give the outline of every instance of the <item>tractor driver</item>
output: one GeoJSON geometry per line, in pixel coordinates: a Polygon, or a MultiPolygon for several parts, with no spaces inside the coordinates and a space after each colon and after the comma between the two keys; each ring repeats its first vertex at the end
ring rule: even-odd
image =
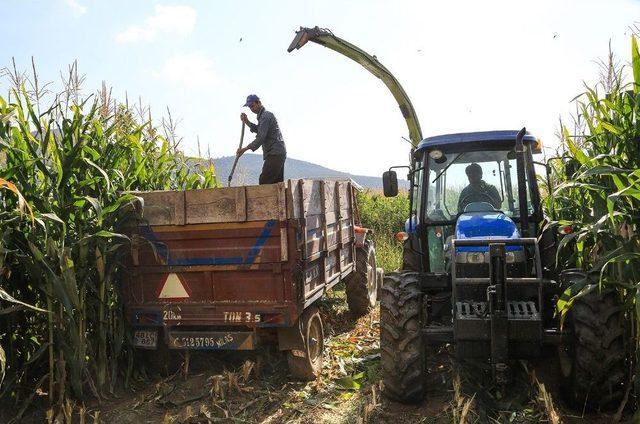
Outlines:
{"type": "Polygon", "coordinates": [[[469,185],[463,189],[459,197],[458,204],[458,212],[462,213],[468,204],[476,202],[485,202],[491,204],[494,209],[499,209],[502,203],[500,194],[494,186],[485,182],[482,178],[483,173],[482,168],[478,163],[472,163],[466,167],[465,171],[469,181],[469,185]]]}

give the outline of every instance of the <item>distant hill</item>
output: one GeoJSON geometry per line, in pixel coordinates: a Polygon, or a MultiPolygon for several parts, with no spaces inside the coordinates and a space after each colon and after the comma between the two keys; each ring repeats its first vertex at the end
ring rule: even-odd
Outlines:
{"type": "MultiPolygon", "coordinates": [[[[355,175],[345,172],[333,170],[310,162],[289,158],[286,159],[284,179],[312,178],[333,179],[352,179],[365,188],[376,189],[382,189],[382,178],[369,176],[355,175]]],[[[254,154],[244,154],[240,159],[233,176],[232,185],[250,185],[257,184],[263,163],[262,155],[254,154]]],[[[215,158],[213,160],[219,183],[226,185],[235,157],[231,156],[215,158]]],[[[408,187],[408,182],[405,180],[399,180],[399,187],[408,187]]]]}

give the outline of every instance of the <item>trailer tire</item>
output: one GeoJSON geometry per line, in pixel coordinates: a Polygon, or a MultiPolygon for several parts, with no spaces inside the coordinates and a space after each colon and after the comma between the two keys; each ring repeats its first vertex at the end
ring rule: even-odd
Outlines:
{"type": "Polygon", "coordinates": [[[605,410],[616,408],[624,395],[627,376],[628,364],[624,339],[626,334],[624,324],[623,307],[616,293],[611,290],[599,292],[595,291],[575,299],[565,321],[565,327],[569,330],[563,338],[558,350],[559,358],[561,381],[567,401],[573,406],[579,409],[583,408],[605,410]]]}
{"type": "Polygon", "coordinates": [[[375,305],[377,298],[377,291],[378,287],[375,249],[372,242],[365,242],[364,246],[356,248],[356,266],[355,270],[346,281],[345,285],[346,287],[347,303],[352,314],[359,317],[367,314],[375,305]]]}
{"type": "Polygon", "coordinates": [[[381,351],[382,373],[385,395],[393,400],[404,403],[418,403],[424,398],[425,386],[425,357],[421,334],[423,309],[422,304],[422,295],[418,273],[414,272],[395,272],[386,275],[382,289],[380,322],[381,326],[381,351]]]}
{"type": "Polygon", "coordinates": [[[380,267],[376,268],[376,283],[377,289],[376,293],[377,299],[381,299],[382,292],[381,292],[384,280],[384,269],[380,267]]]}
{"type": "Polygon", "coordinates": [[[324,344],[324,340],[323,323],[317,306],[309,306],[303,313],[299,319],[300,330],[302,334],[303,342],[303,350],[294,349],[287,351],[287,358],[289,370],[294,378],[306,381],[315,380],[322,371],[324,344]]]}

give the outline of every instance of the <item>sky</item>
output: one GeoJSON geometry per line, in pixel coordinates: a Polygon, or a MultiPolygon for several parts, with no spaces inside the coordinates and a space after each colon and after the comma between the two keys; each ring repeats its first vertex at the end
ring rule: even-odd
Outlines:
{"type": "MultiPolygon", "coordinates": [[[[190,156],[198,153],[197,139],[202,153],[214,157],[234,155],[240,138],[242,104],[248,94],[258,94],[266,108],[277,116],[290,158],[310,161],[337,170],[366,175],[379,175],[390,166],[407,164],[410,145],[401,139],[409,134],[395,100],[382,82],[356,63],[313,42],[289,54],[286,49],[300,26],[325,28],[377,57],[400,81],[416,109],[424,137],[441,134],[526,127],[551,150],[559,144],[555,136],[561,116],[566,121],[575,109],[571,100],[585,90],[583,84],[598,81],[598,59],[606,58],[610,43],[622,64],[629,62],[631,27],[640,20],[640,0],[445,1],[276,1],[26,0],[1,0],[3,40],[0,44],[0,68],[11,65],[12,57],[20,69],[29,69],[33,56],[41,81],[52,81],[59,86],[60,74],[76,59],[81,74],[85,75],[84,94],[97,91],[104,80],[118,99],[140,100],[151,107],[152,116],[158,120],[169,109],[183,140],[181,146],[190,156]]],[[[6,97],[8,82],[0,80],[0,96],[6,97]]],[[[255,115],[244,109],[255,123],[255,115]]],[[[245,135],[245,144],[253,139],[245,135]]]]}

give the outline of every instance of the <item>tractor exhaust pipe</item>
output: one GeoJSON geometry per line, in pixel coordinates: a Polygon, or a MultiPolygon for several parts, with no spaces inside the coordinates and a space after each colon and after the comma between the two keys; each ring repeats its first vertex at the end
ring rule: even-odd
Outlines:
{"type": "Polygon", "coordinates": [[[517,171],[519,208],[521,229],[521,236],[524,238],[528,237],[529,231],[528,215],[527,196],[527,189],[525,173],[525,163],[523,139],[526,134],[526,129],[524,126],[516,136],[516,143],[515,147],[517,171]]]}

